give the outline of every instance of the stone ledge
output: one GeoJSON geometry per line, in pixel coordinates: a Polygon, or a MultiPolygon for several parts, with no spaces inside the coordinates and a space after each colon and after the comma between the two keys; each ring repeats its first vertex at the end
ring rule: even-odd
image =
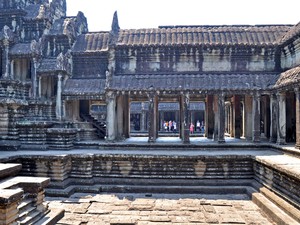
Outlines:
{"type": "Polygon", "coordinates": [[[6,163],[8,164],[4,163],[0,163],[0,179],[10,176],[14,176],[17,175],[22,168],[22,165],[20,164],[6,163]]]}
{"type": "Polygon", "coordinates": [[[252,196],[252,201],[262,209],[271,219],[277,223],[275,224],[288,225],[299,225],[299,223],[288,215],[286,212],[278,208],[276,204],[275,204],[270,200],[261,194],[259,193],[253,193],[252,196]]]}
{"type": "Polygon", "coordinates": [[[57,224],[58,221],[64,217],[65,210],[61,209],[51,209],[51,211],[47,214],[40,220],[35,223],[35,225],[52,225],[57,224]]]}
{"type": "Polygon", "coordinates": [[[18,188],[19,189],[0,189],[0,205],[8,205],[21,199],[24,193],[22,189],[18,188]]]}
{"type": "Polygon", "coordinates": [[[45,188],[50,182],[50,178],[34,177],[26,177],[19,176],[0,182],[0,190],[3,189],[7,189],[12,188],[17,186],[18,187],[22,188],[25,192],[32,193],[38,192],[40,190],[45,188]]]}

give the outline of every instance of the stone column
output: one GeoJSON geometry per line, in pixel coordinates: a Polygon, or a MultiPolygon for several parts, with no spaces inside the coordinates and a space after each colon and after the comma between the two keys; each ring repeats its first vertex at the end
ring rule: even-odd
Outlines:
{"type": "Polygon", "coordinates": [[[230,136],[230,137],[234,137],[234,106],[230,100],[230,134],[229,132],[230,136]]]}
{"type": "Polygon", "coordinates": [[[124,99],[122,94],[121,96],[117,96],[117,101],[116,99],[117,105],[116,103],[117,109],[117,139],[121,139],[120,140],[124,138],[124,106],[124,99]]]}
{"type": "Polygon", "coordinates": [[[184,133],[184,117],[183,102],[182,96],[180,96],[179,99],[179,123],[177,123],[179,132],[179,135],[180,139],[183,139],[184,133]]]}
{"type": "Polygon", "coordinates": [[[123,102],[123,106],[124,124],[123,122],[124,126],[124,138],[129,138],[130,136],[130,102],[129,98],[130,99],[128,95],[126,95],[122,98],[124,98],[123,102]]]}
{"type": "Polygon", "coordinates": [[[277,94],[278,106],[278,114],[277,133],[277,144],[283,145],[281,144],[286,144],[286,94],[283,92],[277,94]]]}
{"type": "Polygon", "coordinates": [[[61,121],[62,115],[62,102],[61,98],[62,90],[62,75],[60,74],[59,73],[58,78],[57,90],[56,105],[56,118],[61,121]]]}
{"type": "Polygon", "coordinates": [[[40,99],[42,96],[42,76],[39,76],[39,82],[38,93],[40,99]]]}
{"type": "Polygon", "coordinates": [[[141,109],[142,107],[141,116],[141,131],[145,131],[146,129],[146,118],[145,103],[143,102],[140,104],[142,105],[141,109]]]}
{"type": "Polygon", "coordinates": [[[107,110],[106,126],[107,130],[107,135],[106,140],[109,141],[115,141],[116,137],[116,97],[114,92],[110,91],[109,91],[106,96],[107,110]]]}
{"type": "Polygon", "coordinates": [[[4,78],[8,79],[10,77],[9,68],[10,64],[9,59],[9,41],[6,39],[4,39],[3,42],[5,49],[4,48],[5,52],[5,69],[4,78]]]}
{"type": "Polygon", "coordinates": [[[255,142],[260,142],[260,95],[259,93],[255,93],[253,96],[252,111],[252,122],[253,126],[252,137],[252,141],[255,142]]]}
{"type": "Polygon", "coordinates": [[[34,66],[34,70],[32,80],[32,95],[35,100],[37,96],[36,97],[37,91],[37,65],[38,67],[37,63],[37,59],[35,58],[33,58],[34,66]]]}
{"type": "Polygon", "coordinates": [[[296,142],[295,147],[299,149],[300,149],[300,92],[299,88],[297,88],[295,89],[296,105],[296,142]]]}
{"type": "Polygon", "coordinates": [[[10,74],[11,74],[10,76],[13,80],[15,76],[14,73],[15,75],[14,66],[14,60],[11,60],[10,65],[10,74]]]}
{"type": "Polygon", "coordinates": [[[248,141],[252,140],[252,134],[253,128],[252,130],[253,124],[252,116],[253,108],[253,101],[251,96],[247,95],[245,97],[244,112],[245,110],[245,133],[244,135],[247,141],[248,139],[248,141]]]}
{"type": "Polygon", "coordinates": [[[214,141],[218,141],[218,133],[219,129],[218,131],[219,117],[219,110],[218,108],[219,104],[218,99],[218,95],[215,95],[214,97],[213,106],[214,122],[214,130],[213,135],[214,141]]]}
{"type": "Polygon", "coordinates": [[[241,122],[242,124],[241,117],[241,106],[240,97],[239,95],[235,95],[233,98],[233,108],[234,120],[233,118],[234,126],[234,137],[239,139],[241,136],[241,122]]]}
{"type": "Polygon", "coordinates": [[[148,121],[148,134],[149,132],[148,141],[150,143],[152,143],[156,141],[156,136],[157,138],[156,132],[157,126],[156,128],[157,123],[156,118],[157,120],[157,112],[156,108],[157,102],[157,97],[154,91],[150,91],[150,92],[148,95],[149,100],[148,121]]]}
{"type": "Polygon", "coordinates": [[[208,139],[212,139],[213,138],[214,128],[214,119],[213,102],[214,98],[213,95],[207,95],[206,100],[206,106],[205,111],[206,109],[205,116],[205,128],[206,126],[205,132],[206,136],[208,139]]]}
{"type": "Polygon", "coordinates": [[[62,100],[62,117],[65,121],[66,117],[66,100],[62,100]]]}
{"type": "Polygon", "coordinates": [[[278,109],[278,105],[277,96],[276,94],[272,94],[270,100],[270,112],[271,116],[270,133],[270,142],[276,143],[277,139],[277,129],[278,109]]]}
{"type": "Polygon", "coordinates": [[[160,126],[160,131],[164,131],[164,125],[163,127],[164,121],[164,111],[160,111],[159,113],[160,117],[160,124],[159,128],[160,126]]]}
{"type": "Polygon", "coordinates": [[[218,117],[219,121],[218,126],[218,143],[224,143],[225,141],[225,97],[224,93],[218,95],[218,117]]]}
{"type": "Polygon", "coordinates": [[[184,129],[183,134],[183,140],[182,140],[184,144],[186,144],[190,143],[190,132],[189,128],[190,124],[190,109],[189,111],[190,103],[190,98],[189,93],[184,93],[182,97],[183,112],[183,126],[182,128],[184,129]]]}

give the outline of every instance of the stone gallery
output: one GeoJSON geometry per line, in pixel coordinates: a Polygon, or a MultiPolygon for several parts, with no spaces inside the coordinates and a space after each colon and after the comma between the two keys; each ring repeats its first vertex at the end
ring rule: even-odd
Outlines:
{"type": "Polygon", "coordinates": [[[88,32],[88,21],[81,11],[75,16],[66,16],[66,0],[0,0],[0,208],[0,224],[112,224],[116,225],[163,224],[300,224],[300,24],[258,25],[222,25],[160,26],[156,28],[122,29],[119,25],[117,11],[112,17],[111,31],[88,32]],[[157,194],[167,193],[169,200],[157,194]],[[119,193],[119,198],[108,193],[119,193]]]}

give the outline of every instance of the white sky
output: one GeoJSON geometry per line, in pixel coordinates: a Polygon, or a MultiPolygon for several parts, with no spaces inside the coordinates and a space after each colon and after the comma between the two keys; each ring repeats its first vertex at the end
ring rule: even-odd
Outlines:
{"type": "Polygon", "coordinates": [[[78,11],[82,11],[88,19],[89,31],[97,31],[110,30],[114,11],[118,11],[119,24],[122,29],[139,28],[156,28],[160,25],[221,25],[244,24],[254,25],[255,24],[295,24],[300,22],[300,0],[67,0],[67,16],[76,16],[78,11]]]}

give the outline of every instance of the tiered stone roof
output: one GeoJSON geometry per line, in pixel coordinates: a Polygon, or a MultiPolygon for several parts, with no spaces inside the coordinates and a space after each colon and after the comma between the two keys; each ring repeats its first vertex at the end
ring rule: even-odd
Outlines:
{"type": "Polygon", "coordinates": [[[153,87],[157,90],[168,90],[172,91],[179,90],[200,90],[204,91],[225,90],[229,91],[254,90],[267,90],[271,88],[275,83],[278,77],[278,73],[251,73],[247,74],[225,73],[205,73],[203,74],[193,74],[195,75],[188,74],[166,75],[157,75],[153,74],[145,75],[133,75],[113,76],[111,88],[116,90],[125,91],[144,90],[148,90],[153,87]]]}
{"type": "Polygon", "coordinates": [[[120,46],[159,46],[182,45],[248,45],[252,46],[261,45],[275,45],[280,39],[291,27],[290,25],[264,25],[254,26],[242,25],[240,26],[185,26],[163,27],[151,29],[138,29],[120,30],[117,45],[120,46]]]}
{"type": "Polygon", "coordinates": [[[63,95],[74,95],[78,96],[91,95],[100,95],[105,93],[105,79],[69,79],[67,81],[63,91],[63,95]]]}
{"type": "Polygon", "coordinates": [[[284,44],[295,39],[296,38],[300,36],[300,22],[294,26],[290,29],[289,30],[283,37],[281,40],[281,44],[284,44]]]}
{"type": "Polygon", "coordinates": [[[39,67],[37,69],[37,73],[42,73],[40,74],[46,73],[50,73],[54,71],[56,71],[57,59],[55,58],[46,58],[42,60],[39,67]]]}
{"type": "Polygon", "coordinates": [[[18,43],[14,45],[13,46],[10,50],[9,53],[10,55],[19,56],[27,56],[31,54],[31,44],[29,43],[18,43]]]}
{"type": "Polygon", "coordinates": [[[280,74],[280,75],[274,87],[276,88],[280,88],[295,84],[299,83],[300,81],[300,66],[297,66],[280,74]]]}
{"type": "Polygon", "coordinates": [[[77,41],[76,41],[72,50],[73,53],[93,53],[97,52],[108,51],[109,39],[109,32],[95,32],[93,33],[88,33],[80,35],[77,37],[77,41]]]}

